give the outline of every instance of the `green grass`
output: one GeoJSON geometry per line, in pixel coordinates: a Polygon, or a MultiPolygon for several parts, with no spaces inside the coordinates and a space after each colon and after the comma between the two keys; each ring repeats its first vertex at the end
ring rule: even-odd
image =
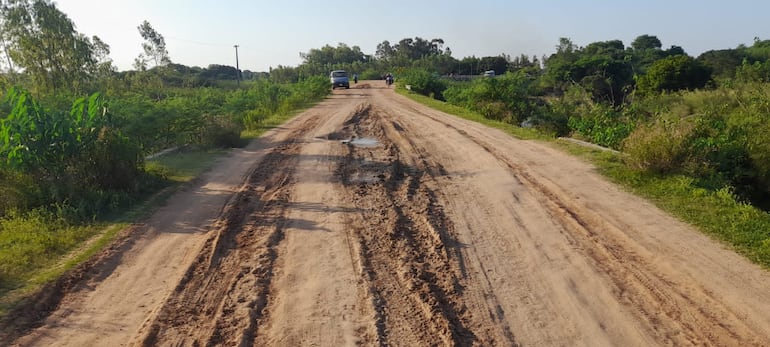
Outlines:
{"type": "Polygon", "coordinates": [[[147,171],[163,177],[173,182],[181,183],[190,181],[205,171],[212,167],[217,158],[221,157],[226,151],[222,149],[184,149],[179,151],[161,156],[148,160],[145,164],[147,171]]]}
{"type": "Polygon", "coordinates": [[[287,112],[276,114],[262,121],[256,129],[246,130],[241,133],[241,137],[248,140],[256,139],[266,132],[281,125],[302,112],[318,103],[318,101],[312,101],[299,106],[298,109],[287,112]]]}
{"type": "Polygon", "coordinates": [[[395,88],[398,93],[406,96],[411,99],[437,110],[458,116],[462,118],[480,123],[490,127],[502,130],[509,134],[522,139],[548,139],[549,137],[540,133],[533,129],[522,128],[508,123],[487,119],[480,114],[467,109],[412,92],[402,88],[395,88]]]}
{"type": "Polygon", "coordinates": [[[739,202],[728,189],[712,190],[701,188],[693,178],[679,175],[660,176],[631,169],[623,163],[622,153],[616,153],[589,148],[566,141],[557,141],[541,134],[534,133],[533,129],[524,129],[507,124],[486,119],[482,116],[466,109],[403,90],[398,90],[401,94],[432,108],[489,126],[503,130],[516,137],[524,139],[537,139],[547,141],[567,152],[595,164],[604,176],[628,190],[653,202],[660,208],[683,221],[692,225],[711,237],[721,241],[752,261],[770,270],[770,214],[750,205],[739,202]]]}
{"type": "Polygon", "coordinates": [[[130,208],[112,213],[99,221],[82,225],[70,225],[52,213],[38,212],[9,216],[0,220],[0,318],[4,315],[24,298],[38,290],[45,284],[56,279],[69,270],[84,262],[114,241],[117,235],[131,223],[144,218],[161,205],[183,184],[192,180],[211,167],[227,151],[219,149],[198,149],[179,152],[158,157],[145,163],[148,171],[166,178],[166,186],[130,208]]]}
{"type": "Polygon", "coordinates": [[[24,254],[9,262],[8,259],[0,259],[0,263],[9,266],[9,270],[16,273],[12,277],[7,279],[0,288],[0,319],[24,298],[38,290],[45,284],[58,278],[66,271],[85,261],[98,252],[111,242],[122,229],[129,225],[124,223],[109,224],[101,223],[85,226],[59,227],[49,220],[43,221],[35,221],[30,218],[3,219],[3,224],[12,224],[14,232],[2,232],[4,241],[16,238],[17,246],[15,250],[4,249],[0,254],[0,258],[16,257],[20,251],[24,254]],[[45,244],[40,242],[30,242],[30,238],[20,239],[16,237],[24,229],[22,225],[34,225],[38,228],[35,233],[35,237],[48,239],[52,242],[58,242],[59,252],[35,252],[45,244]],[[27,260],[25,264],[19,264],[19,260],[27,260]]]}
{"type": "Polygon", "coordinates": [[[597,154],[577,150],[581,157],[588,159],[599,167],[602,174],[633,192],[654,202],[657,206],[684,221],[696,227],[706,234],[729,245],[737,252],[763,267],[770,269],[770,214],[751,205],[740,202],[727,187],[717,190],[700,188],[695,179],[681,175],[656,175],[631,169],[624,165],[617,154],[597,154]]]}

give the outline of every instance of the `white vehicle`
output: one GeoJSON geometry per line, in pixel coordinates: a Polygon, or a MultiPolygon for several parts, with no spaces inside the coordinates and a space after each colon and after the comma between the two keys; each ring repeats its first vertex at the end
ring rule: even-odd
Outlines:
{"type": "Polygon", "coordinates": [[[496,74],[494,70],[488,70],[483,73],[483,77],[495,77],[496,74]]]}

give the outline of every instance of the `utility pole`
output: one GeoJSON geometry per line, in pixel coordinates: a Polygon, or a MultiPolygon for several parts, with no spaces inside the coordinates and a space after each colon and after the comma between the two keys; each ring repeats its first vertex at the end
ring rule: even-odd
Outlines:
{"type": "Polygon", "coordinates": [[[236,56],[236,76],[237,84],[239,87],[240,83],[240,74],[238,56],[238,49],[239,45],[235,44],[237,45],[234,45],[236,56]]]}

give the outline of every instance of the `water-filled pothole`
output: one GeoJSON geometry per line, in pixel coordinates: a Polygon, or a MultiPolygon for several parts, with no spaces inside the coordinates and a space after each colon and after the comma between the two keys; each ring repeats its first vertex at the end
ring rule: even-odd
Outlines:
{"type": "Polygon", "coordinates": [[[358,147],[376,147],[381,144],[380,143],[377,139],[373,138],[370,138],[365,137],[361,138],[354,138],[346,140],[340,141],[344,144],[346,144],[358,147]]]}

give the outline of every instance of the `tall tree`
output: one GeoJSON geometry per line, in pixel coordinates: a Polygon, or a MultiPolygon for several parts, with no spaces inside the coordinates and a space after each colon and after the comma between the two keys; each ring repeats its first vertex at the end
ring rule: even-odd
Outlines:
{"type": "Polygon", "coordinates": [[[112,63],[113,62],[109,55],[110,55],[110,46],[103,41],[97,36],[94,35],[91,39],[92,47],[92,52],[95,63],[94,68],[94,74],[100,77],[105,77],[115,72],[115,68],[112,63]]]}
{"type": "Polygon", "coordinates": [[[141,36],[146,41],[141,44],[144,52],[135,61],[135,66],[146,67],[146,59],[150,59],[154,62],[155,66],[164,66],[171,63],[166,46],[165,40],[163,36],[153,28],[147,20],[144,20],[141,25],[137,27],[141,36]]]}
{"type": "Polygon", "coordinates": [[[56,91],[66,87],[78,90],[82,89],[90,77],[88,73],[96,62],[93,56],[93,46],[89,39],[76,31],[74,23],[49,0],[10,0],[1,2],[0,15],[3,19],[1,33],[7,47],[8,55],[15,64],[23,69],[31,78],[36,88],[41,91],[56,91]]]}
{"type": "Polygon", "coordinates": [[[408,38],[403,39],[393,47],[395,55],[412,60],[416,60],[431,55],[439,55],[444,53],[443,49],[444,39],[437,38],[429,41],[416,36],[414,39],[408,38]]]}
{"type": "Polygon", "coordinates": [[[305,64],[313,65],[330,66],[338,64],[350,64],[356,62],[361,62],[365,61],[365,55],[358,46],[353,46],[351,47],[344,43],[338,43],[338,47],[333,47],[327,44],[320,49],[312,49],[306,53],[300,53],[300,57],[303,59],[305,64]]]}
{"type": "Polygon", "coordinates": [[[386,40],[381,43],[377,45],[376,50],[375,56],[379,59],[383,59],[386,60],[394,55],[395,51],[391,45],[389,41],[386,40]]]}
{"type": "Polygon", "coordinates": [[[592,43],[583,48],[577,48],[568,38],[561,38],[556,53],[551,55],[546,61],[546,68],[543,80],[545,88],[558,92],[563,92],[572,84],[578,83],[592,93],[593,99],[601,101],[607,101],[616,105],[624,101],[625,93],[633,83],[633,73],[624,44],[619,40],[614,40],[592,43]]]}

